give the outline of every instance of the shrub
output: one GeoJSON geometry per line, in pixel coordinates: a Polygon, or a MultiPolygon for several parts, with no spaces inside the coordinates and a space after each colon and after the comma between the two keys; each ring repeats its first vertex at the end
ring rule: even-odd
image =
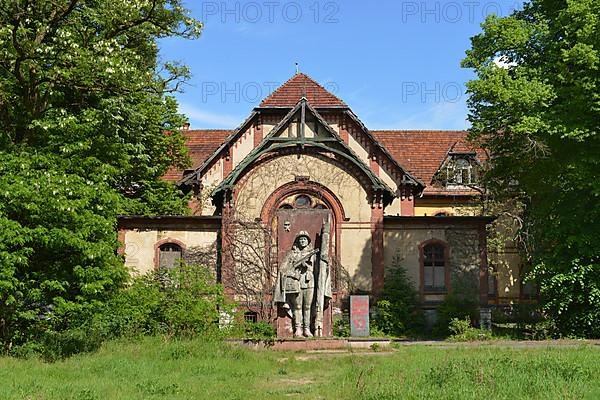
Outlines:
{"type": "Polygon", "coordinates": [[[452,320],[456,318],[461,319],[467,318],[471,321],[475,321],[479,319],[479,306],[477,288],[470,279],[454,278],[452,286],[452,291],[448,294],[440,305],[437,310],[437,319],[433,327],[433,334],[436,336],[445,337],[451,334],[449,327],[452,320]]]}
{"type": "Polygon", "coordinates": [[[492,314],[492,320],[494,323],[494,329],[495,333],[500,333],[507,334],[514,338],[530,340],[542,340],[559,338],[561,335],[554,320],[543,313],[540,308],[539,304],[520,303],[507,308],[499,308],[494,310],[492,314]]]}
{"type": "Polygon", "coordinates": [[[351,333],[349,318],[349,316],[345,315],[340,318],[334,321],[332,329],[334,337],[350,337],[351,333]]]}
{"type": "Polygon", "coordinates": [[[219,317],[221,313],[233,314],[234,306],[226,301],[222,286],[215,283],[207,268],[199,266],[182,265],[168,272],[154,273],[132,278],[129,286],[121,290],[106,302],[86,311],[86,318],[82,317],[68,329],[60,330],[49,329],[39,341],[13,349],[12,354],[27,356],[36,353],[49,360],[59,359],[81,352],[96,350],[107,339],[140,337],[146,335],[165,335],[169,337],[188,337],[201,336],[205,338],[221,338],[227,330],[219,330],[219,317]]]}
{"type": "Polygon", "coordinates": [[[272,340],[276,337],[276,333],[275,329],[272,325],[267,322],[263,321],[254,322],[250,321],[245,321],[244,329],[245,333],[247,339],[264,340],[268,341],[272,340]]]}
{"type": "Polygon", "coordinates": [[[380,331],[387,335],[400,336],[411,334],[418,334],[422,332],[424,328],[424,317],[419,307],[418,294],[413,283],[408,276],[406,269],[402,266],[400,257],[396,255],[393,260],[392,265],[386,277],[382,297],[376,304],[377,311],[373,318],[372,325],[375,332],[380,331]]]}
{"type": "Polygon", "coordinates": [[[455,341],[473,341],[490,340],[492,339],[492,335],[491,331],[476,328],[472,327],[469,318],[462,319],[454,318],[450,321],[448,329],[452,333],[448,340],[455,341]]]}

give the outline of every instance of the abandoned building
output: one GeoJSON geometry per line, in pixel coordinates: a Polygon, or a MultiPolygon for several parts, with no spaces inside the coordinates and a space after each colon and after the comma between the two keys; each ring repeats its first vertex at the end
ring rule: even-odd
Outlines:
{"type": "MultiPolygon", "coordinates": [[[[525,294],[520,285],[518,255],[510,244],[496,254],[487,254],[486,227],[494,218],[482,214],[478,203],[481,193],[477,185],[478,172],[487,159],[483,151],[469,146],[464,131],[369,130],[345,103],[305,74],[298,73],[262,101],[235,130],[193,130],[184,127],[193,168],[185,171],[170,170],[164,178],[175,183],[186,193],[190,193],[191,216],[120,217],[119,237],[123,245],[126,264],[138,273],[170,267],[186,257],[209,265],[229,295],[245,307],[247,318],[271,321],[280,336],[292,336],[295,324],[301,325],[286,308],[291,306],[274,300],[278,285],[293,274],[285,275],[285,268],[304,265],[300,279],[315,280],[316,299],[310,306],[318,309],[324,295],[318,334],[331,335],[332,321],[350,294],[368,294],[376,298],[383,288],[387,271],[398,266],[405,268],[419,293],[423,308],[432,313],[459,280],[473,288],[482,308],[517,301],[525,294]],[[295,240],[304,234],[308,248],[313,250],[292,266],[287,258],[293,249],[299,258],[304,248],[298,250],[295,240]]],[[[299,290],[312,290],[310,283],[299,290]]]]}

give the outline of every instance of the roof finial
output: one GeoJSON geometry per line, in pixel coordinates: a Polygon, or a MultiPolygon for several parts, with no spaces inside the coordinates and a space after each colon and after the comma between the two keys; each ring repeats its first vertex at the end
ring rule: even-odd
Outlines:
{"type": "Polygon", "coordinates": [[[296,69],[296,74],[299,74],[299,63],[297,62],[295,63],[296,69]]]}

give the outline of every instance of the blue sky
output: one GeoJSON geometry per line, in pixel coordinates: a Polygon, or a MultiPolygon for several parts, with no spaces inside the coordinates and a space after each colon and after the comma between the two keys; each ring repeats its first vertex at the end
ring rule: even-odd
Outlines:
{"type": "Polygon", "coordinates": [[[465,88],[465,82],[473,77],[472,71],[460,68],[460,62],[470,45],[470,38],[480,31],[480,24],[489,13],[505,16],[522,7],[522,1],[509,0],[481,1],[401,1],[385,0],[369,2],[355,0],[333,1],[298,0],[294,1],[209,1],[187,0],[186,4],[194,17],[205,22],[203,33],[199,40],[168,39],[160,42],[161,59],[181,61],[190,67],[193,77],[178,98],[181,112],[189,117],[192,129],[211,128],[235,128],[264,97],[294,74],[296,61],[301,71],[311,76],[347,103],[370,129],[464,129],[468,127],[465,88]]]}

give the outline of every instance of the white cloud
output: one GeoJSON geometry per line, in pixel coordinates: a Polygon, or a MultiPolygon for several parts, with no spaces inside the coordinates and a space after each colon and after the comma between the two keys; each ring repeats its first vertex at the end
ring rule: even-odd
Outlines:
{"type": "Polygon", "coordinates": [[[243,118],[243,117],[201,110],[195,106],[182,102],[179,105],[179,112],[187,116],[191,125],[192,129],[207,128],[212,128],[231,129],[239,125],[243,118]]]}
{"type": "Polygon", "coordinates": [[[381,121],[373,121],[369,126],[370,129],[390,129],[413,130],[463,130],[468,128],[470,123],[466,120],[467,112],[466,105],[462,102],[440,102],[438,103],[426,104],[426,108],[410,115],[399,115],[398,119],[392,120],[391,124],[381,121]]]}

